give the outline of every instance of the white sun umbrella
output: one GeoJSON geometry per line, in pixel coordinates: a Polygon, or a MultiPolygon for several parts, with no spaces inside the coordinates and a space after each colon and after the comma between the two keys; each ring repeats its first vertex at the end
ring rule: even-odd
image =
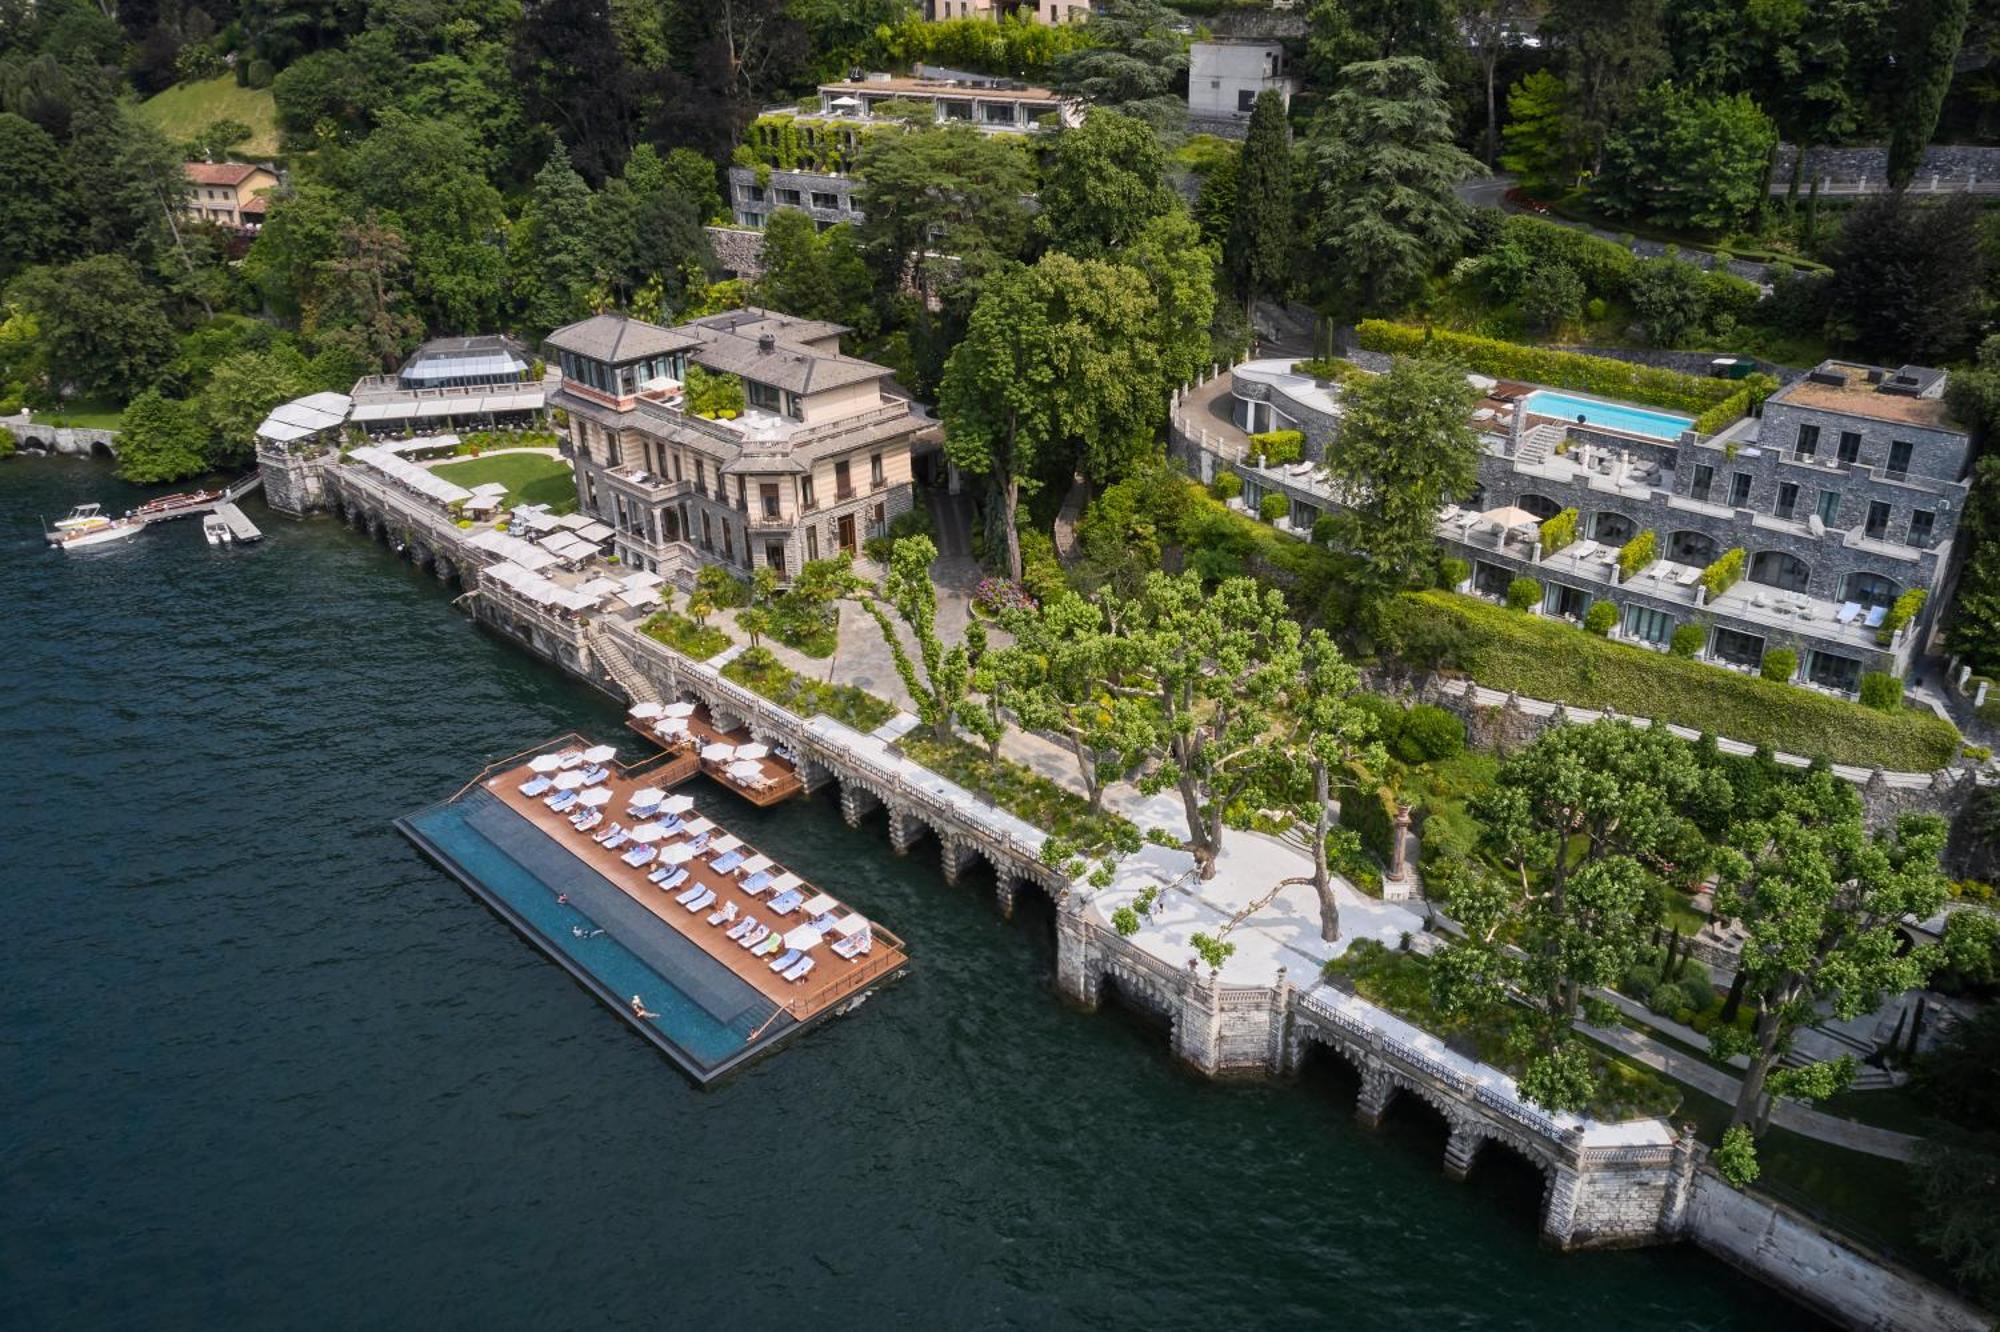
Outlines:
{"type": "Polygon", "coordinates": [[[758,873],[773,868],[773,862],[769,857],[760,853],[754,854],[739,867],[739,871],[746,879],[758,873]]]}
{"type": "Polygon", "coordinates": [[[752,742],[754,743],[737,746],[736,757],[743,759],[761,759],[769,754],[769,748],[766,744],[752,742]]]}
{"type": "Polygon", "coordinates": [[[648,720],[658,718],[664,715],[663,705],[657,702],[647,701],[636,704],[629,709],[629,715],[635,719],[648,720]]]}
{"type": "Polygon", "coordinates": [[[672,736],[683,736],[689,733],[689,724],[686,719],[668,718],[656,722],[653,728],[656,734],[663,737],[672,736]]]}
{"type": "Polygon", "coordinates": [[[728,775],[742,781],[752,780],[762,775],[762,767],[759,762],[752,760],[743,760],[730,763],[727,770],[728,775]]]}
{"type": "Polygon", "coordinates": [[[692,716],[696,709],[696,704],[685,702],[677,702],[665,706],[659,715],[672,718],[686,718],[692,716]]]}
{"type": "Polygon", "coordinates": [[[694,808],[695,802],[692,797],[682,794],[668,797],[661,805],[662,811],[668,814],[677,815],[686,813],[694,808]]]}
{"type": "Polygon", "coordinates": [[[580,771],[573,771],[560,772],[554,780],[554,785],[561,790],[569,790],[584,786],[586,782],[585,774],[580,771]]]}
{"type": "Polygon", "coordinates": [[[562,764],[562,754],[543,754],[532,759],[529,766],[534,773],[544,774],[556,771],[562,764]]]}
{"type": "Polygon", "coordinates": [[[585,750],[583,756],[586,762],[593,764],[601,764],[609,761],[614,758],[617,751],[615,746],[605,744],[591,747],[585,750]]]}
{"type": "Polygon", "coordinates": [[[665,798],[665,792],[657,788],[647,787],[634,792],[631,798],[631,806],[638,808],[643,808],[657,805],[665,798]]]}
{"type": "Polygon", "coordinates": [[[660,851],[659,859],[668,864],[678,865],[694,859],[697,854],[688,843],[680,840],[666,844],[660,851]]]}
{"type": "Polygon", "coordinates": [[[685,822],[681,830],[689,837],[697,837],[704,833],[712,831],[715,826],[711,821],[704,817],[698,817],[685,822]]]}
{"type": "Polygon", "coordinates": [[[613,794],[608,787],[600,786],[594,786],[579,793],[579,803],[588,806],[595,807],[605,805],[612,800],[613,794]]]}
{"type": "Polygon", "coordinates": [[[720,762],[733,758],[735,754],[735,747],[725,743],[718,742],[707,745],[703,748],[700,755],[703,760],[713,762],[720,762]]]}
{"type": "Polygon", "coordinates": [[[803,951],[816,947],[824,940],[820,930],[809,924],[803,924],[794,928],[785,935],[784,940],[786,947],[803,951]]]}
{"type": "Polygon", "coordinates": [[[634,842],[649,843],[661,840],[667,836],[667,830],[661,825],[655,822],[648,822],[637,825],[628,832],[628,838],[634,842]]]}

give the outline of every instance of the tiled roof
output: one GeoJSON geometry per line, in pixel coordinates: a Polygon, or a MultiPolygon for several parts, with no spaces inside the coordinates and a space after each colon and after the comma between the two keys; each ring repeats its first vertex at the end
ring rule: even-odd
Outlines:
{"type": "Polygon", "coordinates": [[[619,364],[637,359],[693,349],[700,344],[698,339],[675,329],[665,328],[621,315],[599,314],[556,330],[547,336],[546,345],[607,364],[619,364]]]}
{"type": "Polygon", "coordinates": [[[253,164],[227,162],[221,163],[191,163],[184,164],[184,172],[188,180],[198,185],[237,187],[257,172],[269,173],[266,168],[253,164]]]}

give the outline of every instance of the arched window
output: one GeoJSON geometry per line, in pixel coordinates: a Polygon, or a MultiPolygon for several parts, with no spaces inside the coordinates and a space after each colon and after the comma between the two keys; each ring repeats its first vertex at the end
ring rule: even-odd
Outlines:
{"type": "Polygon", "coordinates": [[[1898,584],[1882,575],[1870,572],[1856,572],[1847,575],[1842,584],[1841,597],[1843,601],[1858,603],[1867,606],[1890,606],[1901,592],[1898,584]]]}
{"type": "Polygon", "coordinates": [[[1563,506],[1550,498],[1537,494],[1530,493],[1521,495],[1516,501],[1517,506],[1533,514],[1539,519],[1545,520],[1554,516],[1562,510],[1563,506]]]}
{"type": "Polygon", "coordinates": [[[1638,525],[1625,515],[1614,511],[1601,511],[1594,517],[1589,535],[1595,540],[1608,545],[1623,545],[1637,535],[1638,525]]]}
{"type": "Polygon", "coordinates": [[[1811,578],[1810,566],[1803,560],[1788,552],[1780,550],[1769,550],[1756,553],[1751,560],[1748,577],[1753,582],[1791,592],[1804,592],[1808,590],[1811,578]]]}
{"type": "Polygon", "coordinates": [[[1666,558],[1676,562],[1690,565],[1705,566],[1713,562],[1721,553],[1721,548],[1714,538],[1702,532],[1690,530],[1682,530],[1671,533],[1668,544],[1666,558]]]}

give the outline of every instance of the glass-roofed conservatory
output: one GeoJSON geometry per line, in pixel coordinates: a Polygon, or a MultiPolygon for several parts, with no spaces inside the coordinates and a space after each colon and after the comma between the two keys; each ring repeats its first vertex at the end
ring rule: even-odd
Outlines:
{"type": "Polygon", "coordinates": [[[499,334],[433,340],[424,344],[398,372],[398,386],[406,390],[483,387],[523,382],[529,378],[532,362],[525,349],[515,341],[499,334]]]}

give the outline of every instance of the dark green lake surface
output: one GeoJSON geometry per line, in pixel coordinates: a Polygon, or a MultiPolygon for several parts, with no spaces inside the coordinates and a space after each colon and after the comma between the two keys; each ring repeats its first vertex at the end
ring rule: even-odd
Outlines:
{"type": "Polygon", "coordinates": [[[762,812],[696,787],[707,812],[906,937],[916,960],[908,979],[714,1088],[703,1092],[391,830],[391,818],[451,793],[485,761],[572,727],[619,739],[617,706],[471,626],[436,582],[331,521],[298,524],[246,505],[268,536],[259,548],[212,550],[190,520],[90,554],[45,551],[37,524],[88,498],[122,510],[142,495],[95,464],[20,459],[0,466],[0,749],[10,773],[0,835],[0,1327],[195,1329],[219,1327],[939,1327],[1776,1329],[1814,1324],[1779,1298],[1689,1249],[1561,1256],[1537,1247],[1538,1174],[1491,1148],[1466,1186],[1440,1178],[1444,1128],[1406,1097],[1379,1134],[1352,1125],[1353,1086],[1339,1067],[1310,1066],[1296,1083],[1211,1085],[1176,1069],[1160,1036],[1119,1012],[1076,1013],[1054,997],[1052,914],[1033,893],[1009,924],[980,877],[947,887],[930,852],[894,858],[879,821],[849,831],[830,797],[762,812]]]}

